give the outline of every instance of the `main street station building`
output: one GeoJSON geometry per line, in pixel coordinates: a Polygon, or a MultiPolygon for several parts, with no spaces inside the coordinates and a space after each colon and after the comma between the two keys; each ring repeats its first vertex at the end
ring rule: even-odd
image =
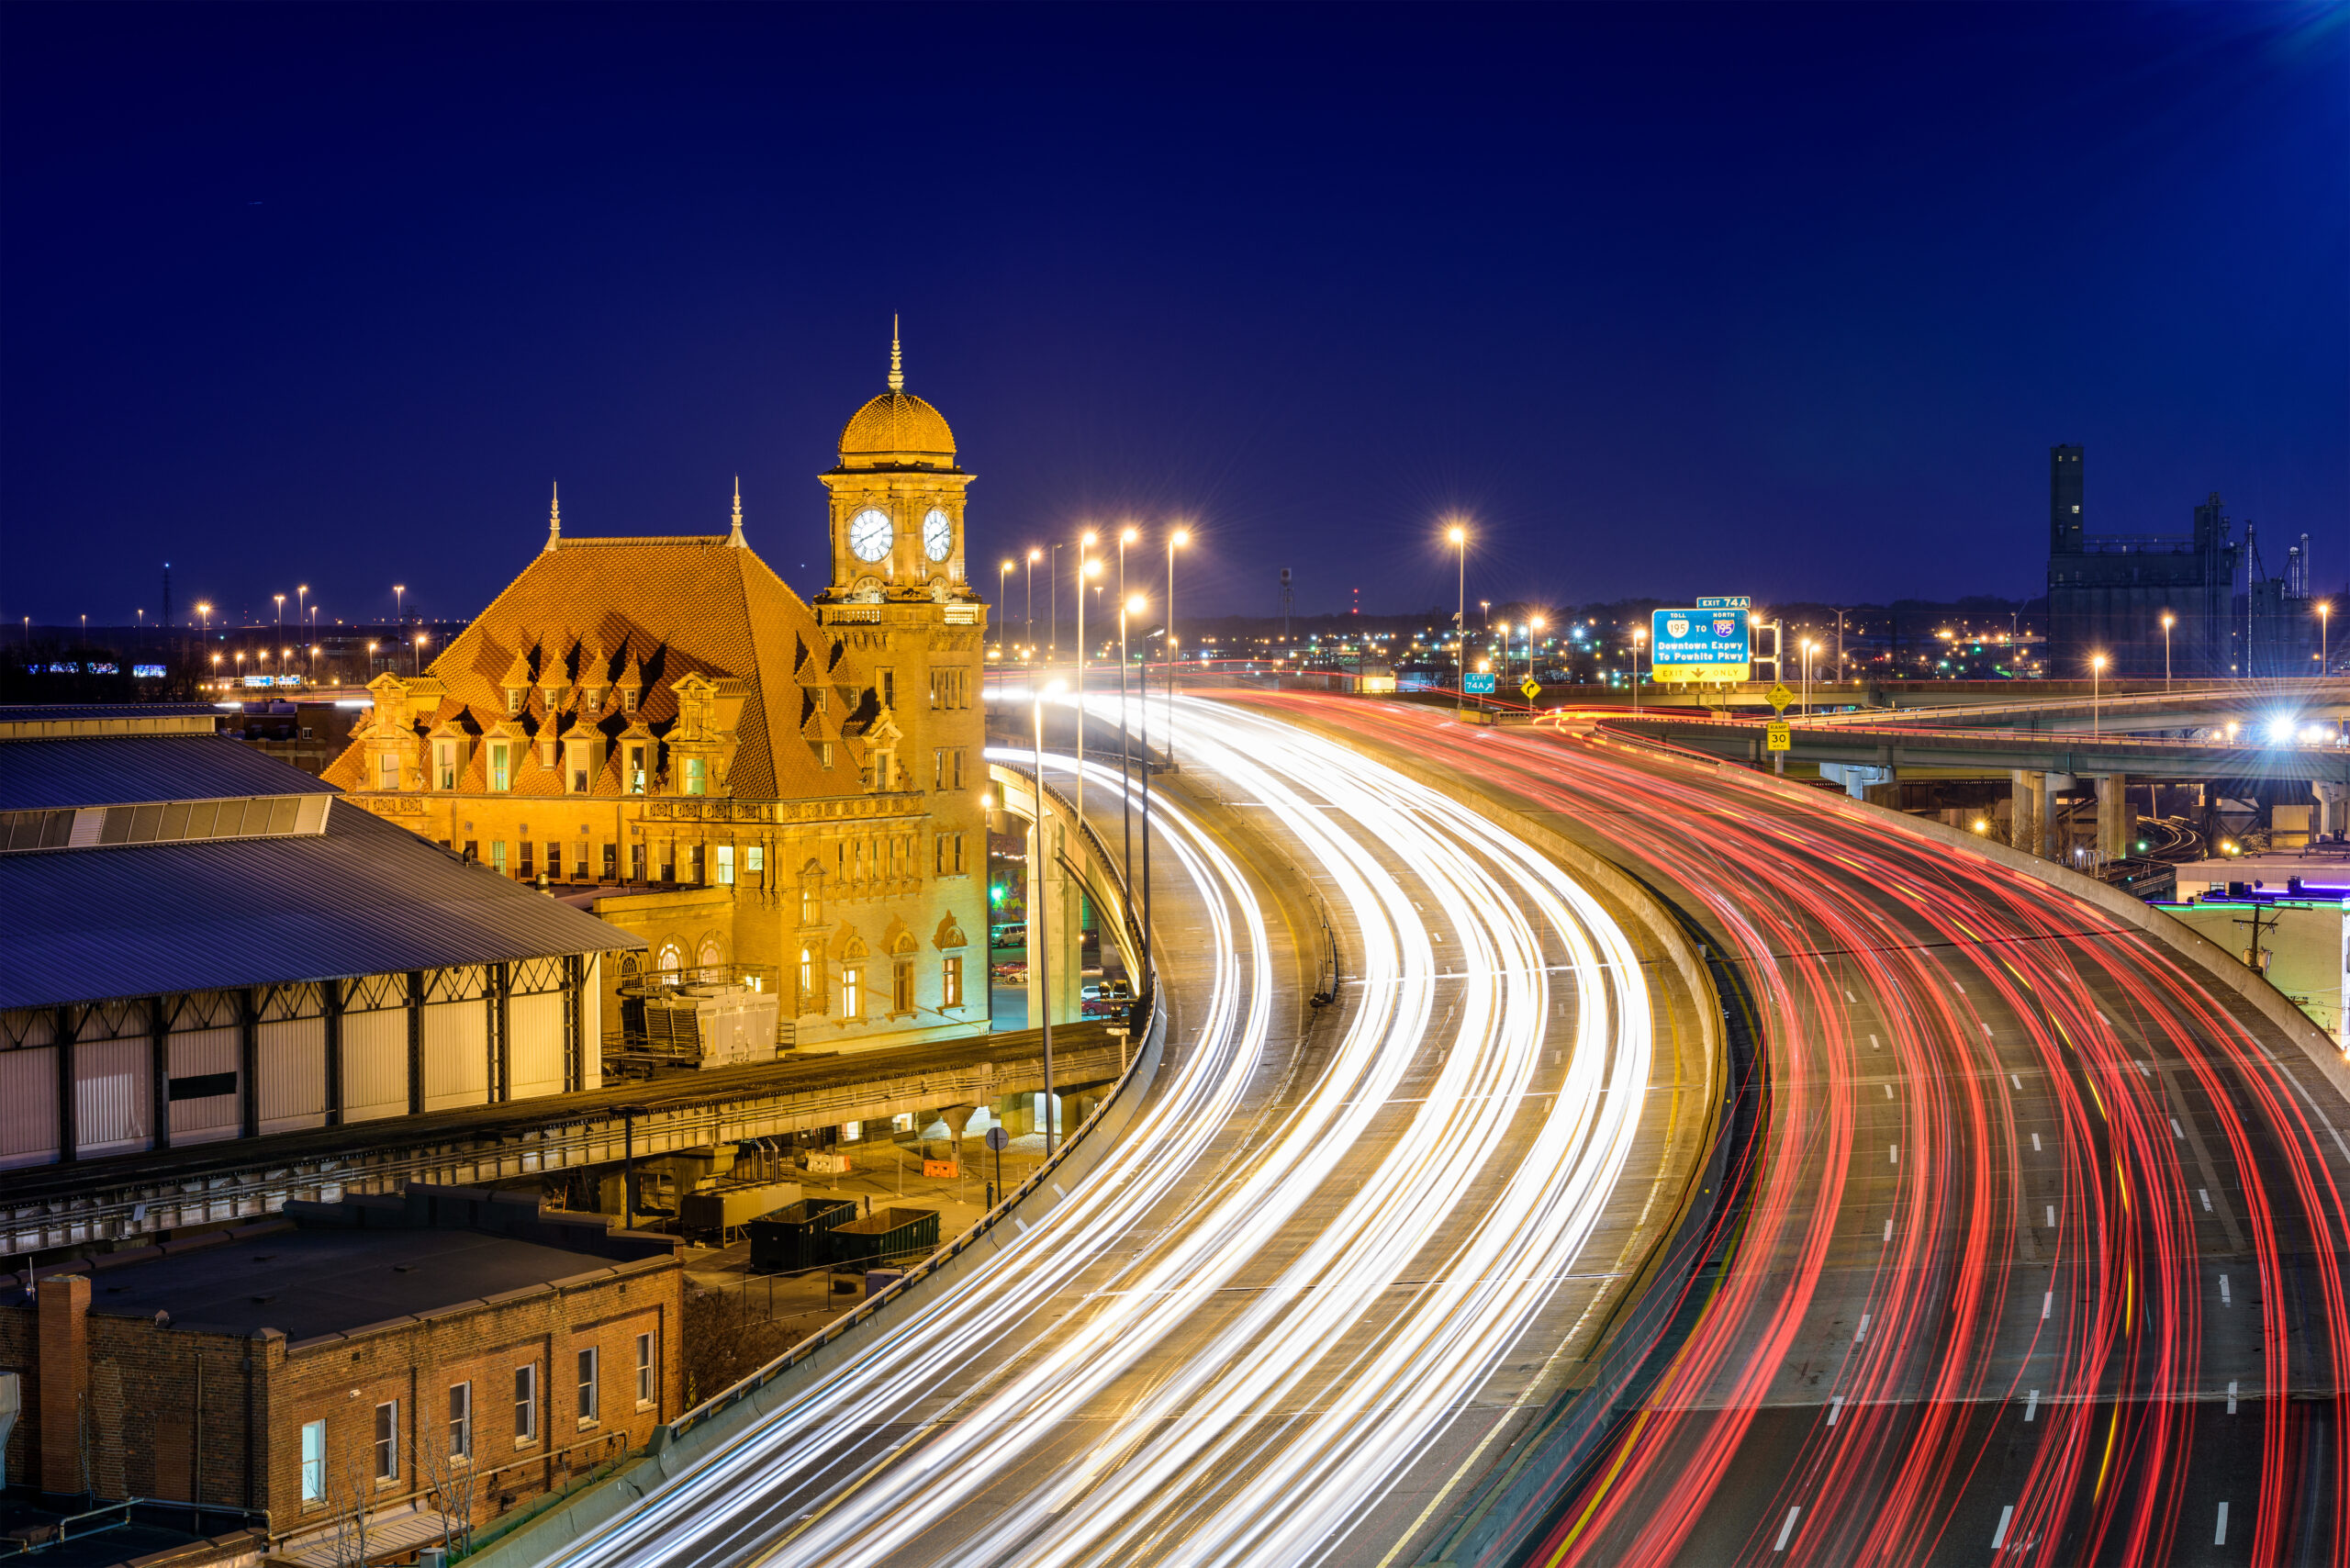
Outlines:
{"type": "MultiPolygon", "coordinates": [[[[786,1040],[801,1046],[870,1047],[983,1026],[987,1017],[984,721],[980,706],[985,612],[967,573],[964,473],[944,417],[905,389],[894,344],[889,386],[849,420],[829,473],[832,577],[811,606],[745,543],[738,496],[732,532],[707,536],[565,537],[553,515],[543,550],[420,678],[378,678],[374,717],[324,776],[367,810],[515,878],[591,894],[595,912],[648,941],[643,963],[664,976],[719,971],[779,991],[786,1040]]],[[[641,984],[649,977],[616,968],[606,979],[641,984]]]]}

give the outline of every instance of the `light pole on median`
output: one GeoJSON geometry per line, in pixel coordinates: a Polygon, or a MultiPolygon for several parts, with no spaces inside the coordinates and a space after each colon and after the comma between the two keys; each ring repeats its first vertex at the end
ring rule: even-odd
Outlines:
{"type": "Polygon", "coordinates": [[[1124,812],[1124,795],[1130,786],[1131,718],[1128,698],[1128,651],[1126,646],[1124,606],[1128,602],[1125,577],[1127,546],[1141,536],[1139,529],[1130,524],[1122,529],[1119,537],[1117,589],[1121,602],[1119,708],[1122,789],[1122,817],[1124,812]]]}
{"type": "Polygon", "coordinates": [[[1027,647],[1027,656],[1033,663],[1036,651],[1034,636],[1034,567],[1044,553],[1038,548],[1030,547],[1026,556],[1026,585],[1025,641],[1027,647]]]}
{"type": "MultiPolygon", "coordinates": [[[[1169,533],[1167,543],[1167,570],[1164,611],[1166,622],[1167,682],[1167,733],[1165,744],[1172,766],[1175,754],[1173,740],[1172,710],[1179,642],[1174,622],[1174,574],[1176,551],[1191,543],[1188,529],[1177,528],[1169,533]]],[[[1147,775],[1146,745],[1145,790],[1146,823],[1147,809],[1147,775]]],[[[1146,826],[1145,859],[1147,882],[1147,841],[1146,826]]],[[[1147,711],[1142,718],[1147,735],[1147,711]]]]}
{"type": "Polygon", "coordinates": [[[1054,1150],[1056,1113],[1053,1076],[1049,948],[1051,942],[1046,890],[1050,853],[1046,845],[1047,807],[1042,771],[1043,715],[1046,700],[1064,690],[1062,682],[1055,681],[1034,696],[1034,836],[1028,859],[1029,894],[1032,903],[1033,949],[1030,961],[1037,967],[1039,1010],[1041,1024],[1046,1151],[1048,1161],[1054,1150]]]}
{"type": "Polygon", "coordinates": [[[1097,534],[1090,529],[1080,537],[1077,567],[1077,631],[1075,698],[1076,744],[1075,810],[1080,833],[1084,823],[1086,677],[1085,591],[1088,577],[1099,574],[1099,557],[1089,557],[1087,552],[1097,541],[1097,534]]]}
{"type": "Polygon", "coordinates": [[[2171,690],[2172,670],[2171,650],[2172,632],[2175,622],[2175,616],[2166,610],[2161,619],[2165,636],[2165,690],[2166,695],[2171,690]]]}
{"type": "MultiPolygon", "coordinates": [[[[1122,853],[1123,871],[1130,895],[1133,885],[1133,847],[1130,807],[1134,762],[1125,715],[1124,669],[1128,657],[1129,619],[1147,608],[1147,601],[1138,594],[1122,601],[1119,612],[1119,644],[1122,672],[1121,767],[1122,781],[1121,808],[1123,848],[1122,853]]],[[[1147,751],[1141,759],[1141,772],[1147,778],[1147,751]]],[[[1147,712],[1147,689],[1143,706],[1147,712]]]]}
{"type": "Polygon", "coordinates": [[[2093,691],[2093,738],[2098,737],[2101,734],[2099,701],[2099,689],[2102,667],[2106,662],[2106,656],[2100,654],[2091,655],[2093,691]]]}
{"type": "Polygon", "coordinates": [[[1640,664],[1642,648],[1647,635],[1645,628],[1636,628],[1633,633],[1634,645],[1632,710],[1636,717],[1639,711],[1640,664]]]}
{"type": "Polygon", "coordinates": [[[1465,550],[1467,532],[1466,528],[1456,523],[1448,530],[1447,539],[1456,548],[1457,563],[1456,661],[1456,713],[1465,711],[1465,550]]]}

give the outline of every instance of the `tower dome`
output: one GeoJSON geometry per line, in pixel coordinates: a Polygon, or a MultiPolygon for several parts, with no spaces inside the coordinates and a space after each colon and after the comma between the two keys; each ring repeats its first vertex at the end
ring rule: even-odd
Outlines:
{"type": "Polygon", "coordinates": [[[843,468],[904,466],[952,467],[955,452],[954,434],[942,415],[925,400],[904,391],[901,346],[894,323],[888,390],[866,402],[845,425],[837,449],[843,468]]]}

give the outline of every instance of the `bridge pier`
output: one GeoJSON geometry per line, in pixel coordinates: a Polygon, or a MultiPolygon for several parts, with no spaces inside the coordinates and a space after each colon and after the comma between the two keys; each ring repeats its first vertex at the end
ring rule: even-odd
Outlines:
{"type": "Polygon", "coordinates": [[[2127,857],[2132,851],[2135,812],[2128,799],[2126,775],[2109,773],[2094,775],[2098,807],[2097,828],[2097,852],[2102,859],[2109,861],[2127,857]]]}
{"type": "Polygon", "coordinates": [[[2050,831],[2048,805],[2048,776],[2043,770],[2020,769],[2012,771],[2012,789],[2009,823],[2010,847],[2036,856],[2049,857],[2045,841],[2050,831]]]}
{"type": "Polygon", "coordinates": [[[2333,781],[2313,780],[2311,788],[2318,802],[2318,832],[2328,835],[2350,831],[2350,784],[2333,781]]]}
{"type": "Polygon", "coordinates": [[[1896,769],[1889,766],[1824,763],[1818,766],[1821,777],[1841,785],[1852,800],[1868,801],[1870,790],[1897,782],[1896,769]]]}

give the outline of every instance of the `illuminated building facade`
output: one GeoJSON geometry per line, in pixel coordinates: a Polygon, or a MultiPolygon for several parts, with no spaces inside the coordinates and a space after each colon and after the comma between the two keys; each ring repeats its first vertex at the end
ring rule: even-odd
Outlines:
{"type": "Polygon", "coordinates": [[[383,816],[511,879],[542,880],[648,941],[647,967],[665,973],[724,970],[780,992],[784,1036],[800,1046],[868,1047],[983,1026],[987,1018],[984,720],[979,698],[986,610],[965,573],[964,490],[949,426],[931,405],[907,393],[895,343],[889,386],[849,420],[830,472],[833,577],[811,608],[745,543],[738,494],[729,534],[566,539],[554,512],[543,551],[419,678],[378,677],[374,718],[324,777],[383,816]]]}

